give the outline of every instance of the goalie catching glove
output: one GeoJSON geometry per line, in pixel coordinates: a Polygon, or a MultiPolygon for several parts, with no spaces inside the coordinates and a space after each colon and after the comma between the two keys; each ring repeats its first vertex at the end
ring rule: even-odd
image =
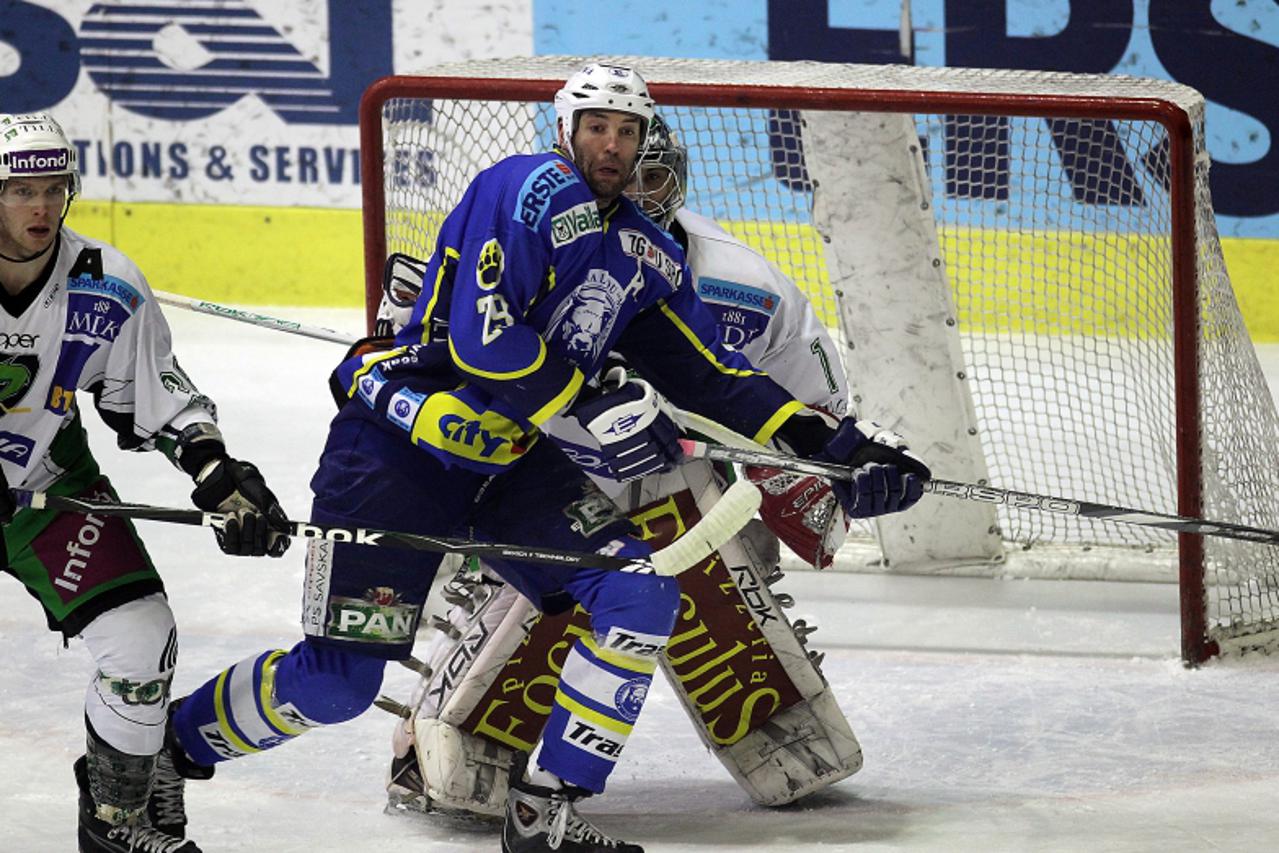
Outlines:
{"type": "Polygon", "coordinates": [[[602,460],[617,481],[625,482],[671,469],[683,459],[677,426],[665,408],[664,402],[648,382],[628,376],[625,368],[618,366],[607,371],[602,384],[603,393],[575,405],[570,413],[599,441],[602,460]]]}
{"type": "Polygon", "coordinates": [[[759,514],[766,527],[798,556],[818,570],[832,565],[834,555],[845,540],[849,522],[829,483],[819,476],[791,473],[774,467],[758,466],[745,466],[745,474],[760,490],[762,498],[759,514]]]}
{"type": "Polygon", "coordinates": [[[191,496],[194,505],[207,512],[226,513],[228,517],[224,526],[214,530],[219,546],[228,555],[281,557],[288,548],[290,526],[287,516],[256,467],[250,463],[236,460],[224,454],[205,464],[195,478],[196,487],[191,496]]]}

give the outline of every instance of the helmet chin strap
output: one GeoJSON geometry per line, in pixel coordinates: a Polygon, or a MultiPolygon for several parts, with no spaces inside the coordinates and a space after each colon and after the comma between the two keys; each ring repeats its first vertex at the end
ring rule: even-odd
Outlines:
{"type": "Polygon", "coordinates": [[[50,244],[38,252],[30,256],[23,258],[13,258],[0,252],[0,259],[13,263],[27,263],[38,259],[48,252],[57,241],[50,241],[50,244]]]}

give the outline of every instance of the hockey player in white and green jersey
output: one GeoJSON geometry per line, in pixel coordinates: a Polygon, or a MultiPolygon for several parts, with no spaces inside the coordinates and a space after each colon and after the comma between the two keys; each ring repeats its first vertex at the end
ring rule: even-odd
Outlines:
{"type": "Polygon", "coordinates": [[[177,633],[163,585],[131,522],[121,518],[18,508],[10,488],[114,501],[117,494],[91,454],[77,402],[77,391],[87,391],[123,450],[159,450],[197,482],[192,501],[202,509],[233,514],[217,541],[226,553],[281,556],[287,546],[287,517],[253,465],[228,457],[217,425],[213,403],[196,389],[174,359],[168,327],[141,271],[117,249],[64,228],[63,221],[80,187],[76,150],[53,118],[45,114],[0,115],[0,389],[0,515],[6,572],[21,582],[44,609],[49,629],[83,640],[96,664],[85,699],[86,753],[74,765],[80,792],[78,840],[81,853],[122,853],[128,851],[199,853],[185,835],[181,806],[183,777],[164,747],[170,684],[177,658],[177,633]]]}

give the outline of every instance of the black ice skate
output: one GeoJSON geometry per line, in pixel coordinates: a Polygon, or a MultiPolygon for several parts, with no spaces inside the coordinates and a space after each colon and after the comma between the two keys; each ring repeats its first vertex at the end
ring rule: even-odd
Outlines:
{"type": "Polygon", "coordinates": [[[591,795],[588,791],[570,785],[557,789],[535,785],[523,779],[528,755],[517,751],[511,770],[502,843],[502,853],[609,853],[643,853],[642,847],[611,838],[601,832],[576,811],[573,802],[591,795]]]}
{"type": "Polygon", "coordinates": [[[212,777],[215,768],[197,765],[185,754],[177,740],[172,727],[172,717],[181,701],[170,704],[164,746],[157,757],[151,793],[147,805],[147,816],[151,825],[160,832],[178,839],[185,839],[185,829],[188,822],[185,807],[185,784],[187,779],[206,780],[212,777]]]}
{"type": "Polygon", "coordinates": [[[113,825],[98,816],[98,808],[90,792],[86,757],[81,757],[75,764],[74,770],[79,788],[79,808],[78,845],[80,853],[201,853],[200,849],[192,842],[168,835],[151,826],[145,814],[135,816],[135,824],[113,825]]]}

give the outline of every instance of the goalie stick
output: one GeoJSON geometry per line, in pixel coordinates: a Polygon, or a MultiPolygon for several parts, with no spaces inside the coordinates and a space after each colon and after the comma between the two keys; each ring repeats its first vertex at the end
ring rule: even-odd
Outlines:
{"type": "MultiPolygon", "coordinates": [[[[1003,505],[1010,507],[1111,522],[1279,545],[1279,532],[1245,525],[1148,511],[1075,499],[1003,489],[988,485],[938,479],[934,478],[923,485],[924,492],[947,497],[1003,505]]],[[[686,456],[751,465],[768,466],[798,473],[813,474],[836,479],[851,479],[855,469],[849,466],[803,459],[786,454],[735,447],[725,447],[692,440],[680,440],[686,456]]]]}
{"type": "MultiPolygon", "coordinates": [[[[317,539],[383,547],[393,547],[558,565],[628,571],[642,571],[650,567],[658,575],[674,576],[698,563],[730,538],[753,517],[761,501],[761,494],[750,482],[742,481],[731,486],[701,520],[671,544],[652,553],[647,561],[556,549],[483,542],[375,529],[290,521],[290,535],[298,538],[317,539]]],[[[45,492],[13,489],[11,493],[19,506],[87,514],[91,513],[196,526],[221,527],[227,519],[226,514],[140,504],[104,502],[49,494],[45,492]]]]}

